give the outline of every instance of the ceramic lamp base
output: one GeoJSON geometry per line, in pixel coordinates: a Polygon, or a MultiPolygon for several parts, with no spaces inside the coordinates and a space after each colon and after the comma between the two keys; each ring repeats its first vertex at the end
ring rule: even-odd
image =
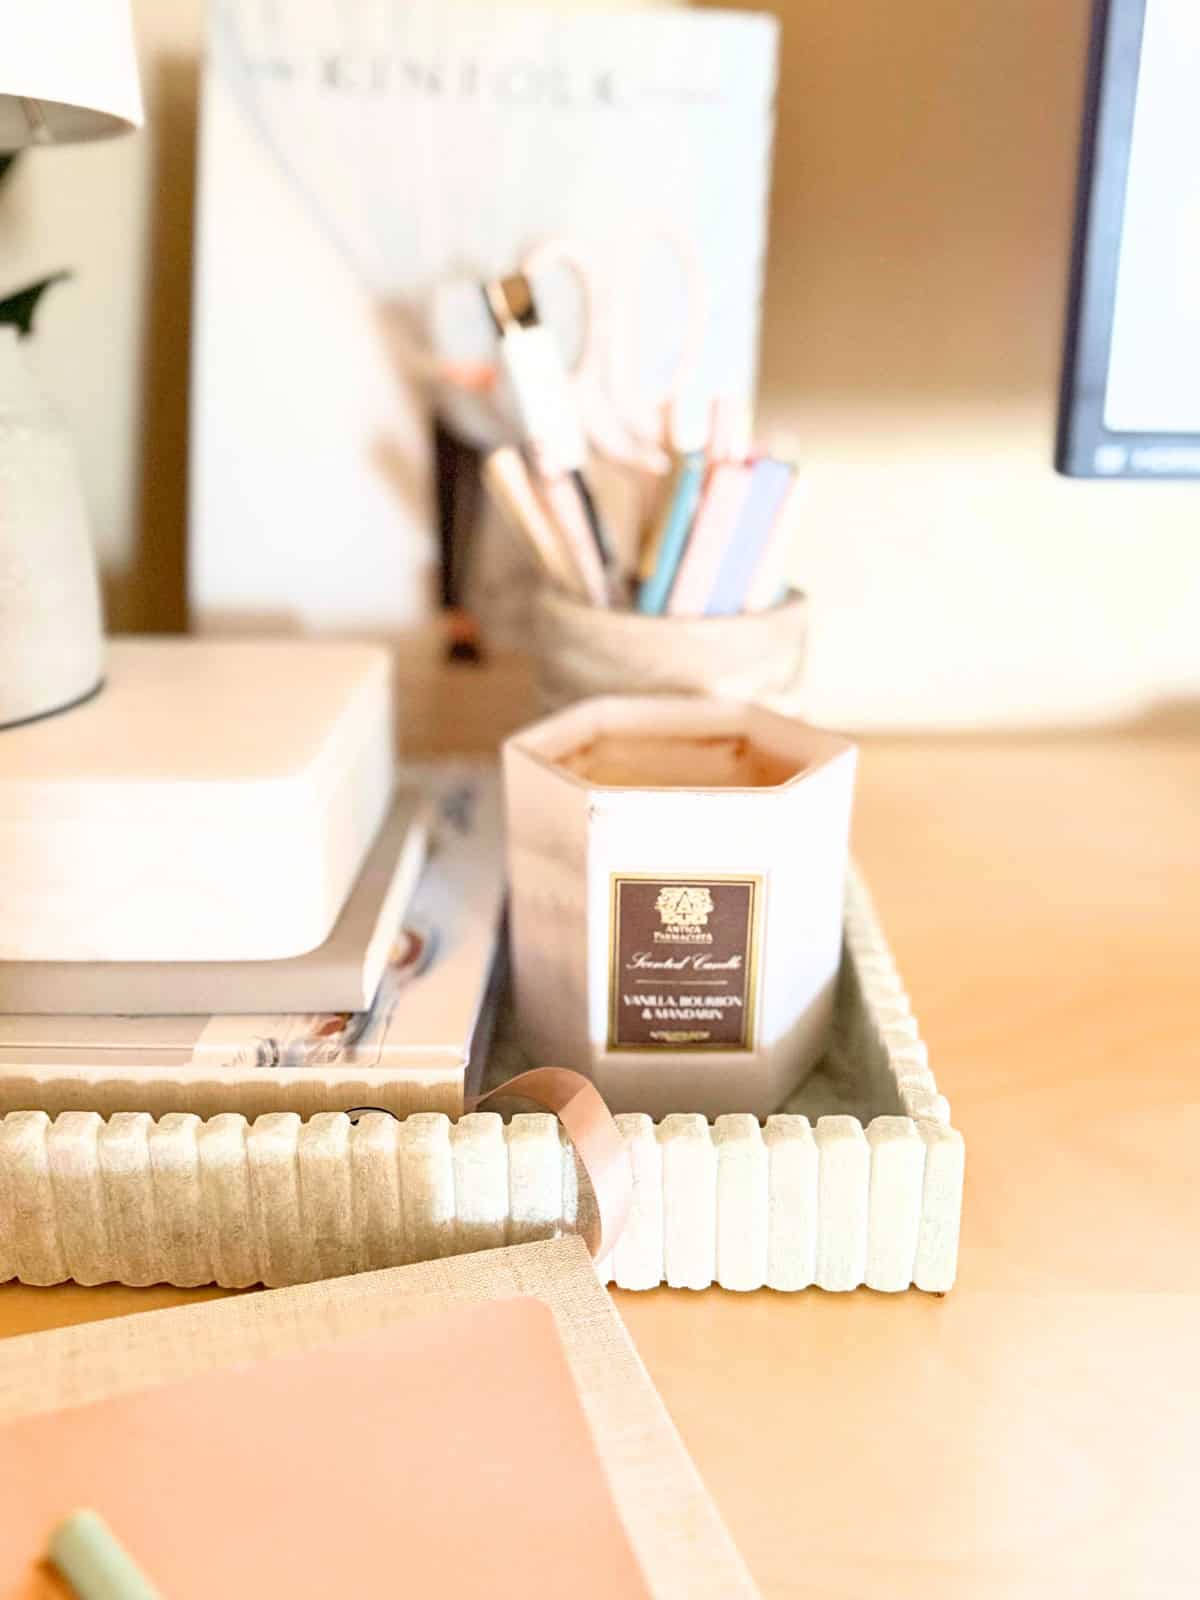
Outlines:
{"type": "Polygon", "coordinates": [[[14,327],[0,327],[0,730],[65,709],[97,691],[104,673],[104,637],[96,560],[75,457],[63,426],[33,386],[14,327]]]}

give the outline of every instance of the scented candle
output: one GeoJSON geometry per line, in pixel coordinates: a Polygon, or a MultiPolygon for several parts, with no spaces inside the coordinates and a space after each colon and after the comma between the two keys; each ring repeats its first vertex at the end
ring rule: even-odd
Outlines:
{"type": "Polygon", "coordinates": [[[856,749],[849,741],[761,707],[713,699],[654,697],[590,699],[513,735],[504,748],[513,977],[519,1029],[536,1063],[570,1066],[590,1074],[614,1111],[770,1114],[778,1108],[820,1057],[827,1043],[841,948],[841,923],[856,749]]]}

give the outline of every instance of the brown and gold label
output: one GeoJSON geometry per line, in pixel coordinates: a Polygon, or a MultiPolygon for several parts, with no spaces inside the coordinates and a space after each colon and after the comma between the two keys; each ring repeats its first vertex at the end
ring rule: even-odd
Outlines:
{"type": "Polygon", "coordinates": [[[761,879],[653,878],[613,875],[610,930],[610,1002],[609,1049],[753,1050],[757,969],[757,926],[761,879]]]}

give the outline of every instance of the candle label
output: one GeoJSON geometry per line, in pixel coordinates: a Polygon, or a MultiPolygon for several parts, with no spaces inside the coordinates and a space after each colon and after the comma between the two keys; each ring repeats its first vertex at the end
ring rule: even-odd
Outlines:
{"type": "Polygon", "coordinates": [[[761,878],[669,878],[614,875],[611,882],[609,1049],[690,1051],[707,1049],[751,1051],[754,1047],[758,936],[757,924],[762,896],[761,878]]]}

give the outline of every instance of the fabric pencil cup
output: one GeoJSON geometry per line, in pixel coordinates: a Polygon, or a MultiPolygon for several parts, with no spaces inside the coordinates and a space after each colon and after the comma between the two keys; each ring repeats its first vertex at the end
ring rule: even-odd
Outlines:
{"type": "Polygon", "coordinates": [[[537,597],[534,610],[533,647],[536,678],[542,709],[552,710],[597,694],[697,694],[761,703],[790,714],[798,709],[806,645],[808,607],[804,594],[792,593],[782,603],[762,611],[726,616],[687,617],[649,616],[633,611],[599,610],[546,586],[537,597]]]}

